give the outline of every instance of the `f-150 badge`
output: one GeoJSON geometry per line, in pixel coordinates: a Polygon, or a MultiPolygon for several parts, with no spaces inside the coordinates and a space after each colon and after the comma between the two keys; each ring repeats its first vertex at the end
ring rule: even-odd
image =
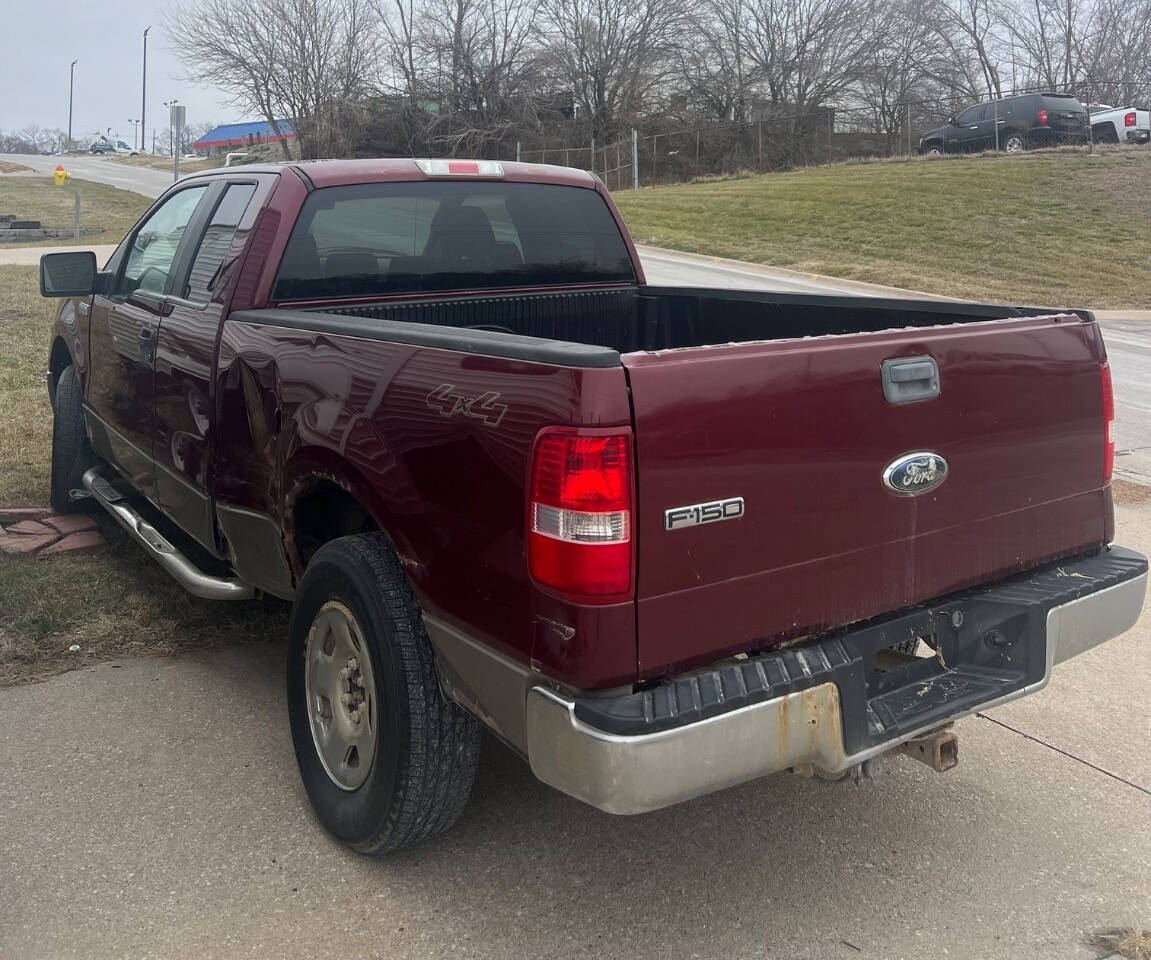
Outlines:
{"type": "Polygon", "coordinates": [[[730,498],[669,509],[665,511],[665,530],[672,530],[726,520],[738,519],[744,515],[744,499],[740,497],[730,498]]]}
{"type": "Polygon", "coordinates": [[[943,457],[933,452],[915,452],[900,457],[890,463],[885,469],[882,476],[884,484],[893,492],[902,496],[918,496],[940,485],[948,476],[948,465],[943,457]]]}

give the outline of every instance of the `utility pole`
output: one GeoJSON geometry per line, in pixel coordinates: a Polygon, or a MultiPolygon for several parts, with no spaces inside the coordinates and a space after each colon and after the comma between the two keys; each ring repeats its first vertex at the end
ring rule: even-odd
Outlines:
{"type": "Polygon", "coordinates": [[[143,32],[143,53],[142,86],[141,116],[140,121],[141,140],[140,149],[142,153],[144,149],[144,140],[146,128],[146,90],[147,68],[147,49],[148,35],[151,28],[149,25],[143,32]]]}
{"type": "Polygon", "coordinates": [[[69,111],[68,114],[68,135],[67,150],[71,151],[73,146],[72,141],[73,97],[74,87],[74,69],[78,60],[71,61],[70,74],[69,111]]]}

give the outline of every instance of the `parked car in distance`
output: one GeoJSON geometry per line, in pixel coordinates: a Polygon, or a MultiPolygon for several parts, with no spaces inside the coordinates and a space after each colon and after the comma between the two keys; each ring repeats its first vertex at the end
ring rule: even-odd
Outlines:
{"type": "Polygon", "coordinates": [[[1121,143],[1125,142],[1146,143],[1151,139],[1151,112],[1133,107],[1113,107],[1101,104],[1090,105],[1090,123],[1094,141],[1100,143],[1121,143]]]}
{"type": "Polygon", "coordinates": [[[115,155],[134,156],[138,155],[138,151],[122,140],[117,139],[99,138],[90,145],[90,153],[97,155],[115,155]]]}
{"type": "Polygon", "coordinates": [[[918,153],[928,155],[951,153],[970,153],[996,149],[1013,153],[1037,147],[1086,142],[1088,134],[1086,109],[1074,96],[1054,93],[1032,93],[988,101],[968,108],[949,120],[947,125],[927,132],[920,140],[918,153]]]}
{"type": "MultiPolygon", "coordinates": [[[[1148,561],[1113,543],[1114,402],[1102,333],[1089,311],[651,285],[604,183],[584,170],[491,161],[387,159],[252,165],[195,174],[169,188],[98,273],[92,252],[49,253],[41,261],[41,293],[64,298],[50,340],[48,385],[53,411],[51,502],[59,511],[98,504],[190,592],[222,601],[268,595],[293,603],[286,658],[288,717],[302,779],[322,825],[361,852],[382,853],[437,835],[459,816],[474,781],[482,725],[524,758],[540,781],[609,813],[639,814],[782,770],[866,778],[881,755],[901,750],[941,771],[958,762],[954,719],[1043,689],[1059,664],[1127,630],[1141,613],[1148,561]]],[[[1104,705],[1085,711],[1082,723],[1109,723],[1104,705]]],[[[1124,669],[1120,649],[1095,669],[1124,669]]]]}

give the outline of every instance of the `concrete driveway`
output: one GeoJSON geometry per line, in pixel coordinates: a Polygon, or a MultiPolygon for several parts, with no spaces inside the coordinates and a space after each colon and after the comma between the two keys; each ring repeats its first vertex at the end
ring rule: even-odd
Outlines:
{"type": "MultiPolygon", "coordinates": [[[[1064,666],[1043,694],[960,723],[961,766],[943,777],[901,757],[874,785],[830,784],[781,775],[639,818],[613,819],[536,783],[523,762],[489,739],[471,804],[459,826],[435,842],[380,862],[363,858],[332,842],[313,822],[295,770],[284,709],[282,647],[277,643],[95,667],[40,684],[0,691],[0,958],[522,957],[655,958],[960,958],[1042,960],[1097,957],[1084,943],[1085,931],[1128,924],[1151,925],[1151,714],[1151,616],[1132,632],[1064,666]]],[[[1119,542],[1151,551],[1151,502],[1119,508],[1119,542]]]]}

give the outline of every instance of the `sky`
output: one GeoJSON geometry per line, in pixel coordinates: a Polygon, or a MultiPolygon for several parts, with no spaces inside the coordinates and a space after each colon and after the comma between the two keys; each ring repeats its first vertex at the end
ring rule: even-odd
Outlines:
{"type": "Polygon", "coordinates": [[[245,119],[227,104],[226,94],[189,84],[163,33],[163,13],[171,4],[165,0],[0,0],[0,23],[4,38],[0,60],[0,131],[18,131],[33,123],[42,127],[68,129],[69,63],[77,58],[73,115],[73,138],[88,136],[112,128],[112,133],[132,143],[132,121],[140,118],[143,42],[142,33],[149,24],[146,129],[149,146],[152,131],[168,127],[168,111],[162,104],[175,98],[187,107],[186,124],[221,123],[245,119]]]}

